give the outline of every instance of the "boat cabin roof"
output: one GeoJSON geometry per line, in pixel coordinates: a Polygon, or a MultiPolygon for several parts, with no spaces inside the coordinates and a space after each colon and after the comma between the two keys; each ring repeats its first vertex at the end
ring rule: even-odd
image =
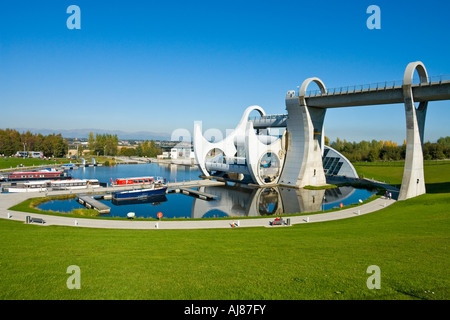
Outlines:
{"type": "Polygon", "coordinates": [[[153,179],[155,178],[151,176],[148,176],[144,177],[136,177],[122,178],[118,178],[115,180],[134,180],[149,179],[153,179]]]}

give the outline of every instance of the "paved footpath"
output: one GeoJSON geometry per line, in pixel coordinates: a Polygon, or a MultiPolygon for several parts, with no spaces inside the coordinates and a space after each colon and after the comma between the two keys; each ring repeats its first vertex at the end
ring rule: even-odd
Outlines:
{"type": "MultiPolygon", "coordinates": [[[[8,210],[11,207],[29,198],[43,196],[43,194],[29,193],[22,193],[8,194],[4,193],[0,195],[0,218],[26,222],[26,216],[45,219],[45,226],[55,225],[64,226],[119,229],[193,229],[216,228],[231,228],[232,221],[239,223],[239,227],[270,227],[269,223],[274,218],[264,218],[240,219],[237,217],[233,220],[200,220],[191,221],[187,220],[181,221],[157,221],[117,220],[97,219],[77,218],[20,212],[8,210]]],[[[285,217],[284,219],[289,218],[291,225],[305,223],[310,223],[328,221],[355,217],[380,210],[394,203],[395,200],[382,197],[373,201],[356,207],[319,214],[296,216],[285,217]]],[[[67,190],[63,192],[50,192],[48,195],[67,194],[67,190]]],[[[285,227],[283,226],[274,226],[274,228],[285,227]]],[[[32,224],[43,225],[39,223],[32,224]]]]}

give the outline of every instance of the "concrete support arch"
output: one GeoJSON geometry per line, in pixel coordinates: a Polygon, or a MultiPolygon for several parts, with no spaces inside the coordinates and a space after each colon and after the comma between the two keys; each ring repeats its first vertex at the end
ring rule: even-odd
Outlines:
{"type": "Polygon", "coordinates": [[[194,122],[194,137],[193,141],[196,160],[200,169],[205,176],[209,176],[209,173],[205,165],[206,156],[208,152],[215,148],[222,150],[226,158],[234,158],[237,151],[235,144],[235,140],[243,140],[245,136],[247,127],[248,117],[251,112],[255,110],[259,112],[263,116],[265,115],[265,111],[259,106],[254,105],[247,108],[244,113],[239,123],[235,129],[222,140],[217,142],[211,143],[204,138],[202,131],[201,122],[194,122]]]}
{"type": "Polygon", "coordinates": [[[405,71],[403,81],[403,94],[406,118],[407,143],[406,148],[405,164],[401,188],[399,195],[399,200],[404,200],[426,193],[424,176],[423,161],[423,144],[425,119],[428,102],[421,102],[417,110],[414,104],[414,100],[412,90],[413,74],[417,69],[420,79],[420,83],[424,85],[428,83],[428,77],[426,69],[422,62],[418,61],[409,63],[405,71]]]}
{"type": "Polygon", "coordinates": [[[235,173],[246,175],[256,184],[261,185],[277,183],[284,160],[283,139],[266,135],[256,135],[252,122],[248,118],[252,111],[258,111],[261,116],[265,116],[265,111],[260,107],[255,105],[247,108],[244,113],[239,123],[233,131],[229,132],[223,140],[216,142],[210,142],[203,136],[200,122],[196,122],[194,126],[194,149],[196,160],[200,169],[205,176],[210,176],[209,169],[217,171],[235,173]],[[272,170],[269,177],[264,178],[260,175],[261,171],[260,164],[261,158],[268,152],[273,153],[273,158],[277,160],[278,167],[274,167],[277,171],[272,175],[272,170]],[[217,164],[207,161],[206,156],[214,148],[219,149],[223,152],[225,159],[224,163],[217,164]],[[245,151],[245,157],[237,157],[238,146],[245,151]]]}
{"type": "Polygon", "coordinates": [[[323,82],[318,78],[307,78],[300,87],[298,99],[292,99],[293,92],[288,92],[286,98],[286,108],[288,112],[287,127],[288,133],[288,150],[283,171],[279,180],[279,184],[299,188],[309,185],[317,186],[326,184],[326,180],[323,168],[321,146],[323,146],[323,124],[326,108],[318,108],[308,107],[305,100],[306,90],[311,82],[315,82],[319,87],[322,93],[326,93],[326,88],[323,82]]]}

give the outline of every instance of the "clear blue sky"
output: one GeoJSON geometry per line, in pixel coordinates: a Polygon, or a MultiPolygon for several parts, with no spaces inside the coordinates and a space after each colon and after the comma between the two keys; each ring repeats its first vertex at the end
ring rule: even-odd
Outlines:
{"type": "MultiPolygon", "coordinates": [[[[163,132],[169,134],[177,128],[185,128],[192,132],[194,121],[203,120],[203,128],[231,129],[236,126],[245,108],[250,105],[261,105],[269,114],[285,113],[284,97],[288,90],[295,90],[307,77],[318,76],[329,88],[349,85],[402,79],[405,66],[412,61],[423,61],[430,75],[450,74],[450,5],[449,1],[277,1],[217,0],[197,1],[114,1],[55,0],[51,1],[3,1],[0,5],[0,128],[82,129],[89,128],[163,132]],[[370,30],[366,27],[367,7],[373,3],[381,8],[381,30],[370,30]],[[66,8],[73,3],[81,8],[81,30],[68,30],[66,8]]],[[[402,142],[406,134],[403,104],[396,105],[328,110],[325,120],[325,133],[333,140],[338,137],[352,141],[379,139],[402,142]]],[[[424,140],[434,141],[441,136],[449,135],[450,101],[429,103],[424,140]]]]}

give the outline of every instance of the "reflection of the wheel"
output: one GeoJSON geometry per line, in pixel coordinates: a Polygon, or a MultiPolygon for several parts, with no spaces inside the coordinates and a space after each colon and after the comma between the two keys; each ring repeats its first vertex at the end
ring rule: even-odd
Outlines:
{"type": "Polygon", "coordinates": [[[310,212],[322,211],[322,201],[339,201],[349,196],[355,190],[351,187],[341,187],[338,189],[312,190],[282,187],[260,188],[253,188],[243,185],[238,185],[234,186],[206,187],[199,188],[201,191],[218,196],[216,200],[206,201],[201,199],[195,198],[193,202],[191,218],[197,218],[219,216],[239,217],[252,216],[260,216],[310,212]]]}
{"type": "Polygon", "coordinates": [[[258,209],[258,213],[262,216],[269,215],[273,215],[278,213],[282,213],[277,209],[281,209],[281,205],[278,191],[274,188],[266,188],[261,190],[260,194],[259,192],[258,209]]]}

